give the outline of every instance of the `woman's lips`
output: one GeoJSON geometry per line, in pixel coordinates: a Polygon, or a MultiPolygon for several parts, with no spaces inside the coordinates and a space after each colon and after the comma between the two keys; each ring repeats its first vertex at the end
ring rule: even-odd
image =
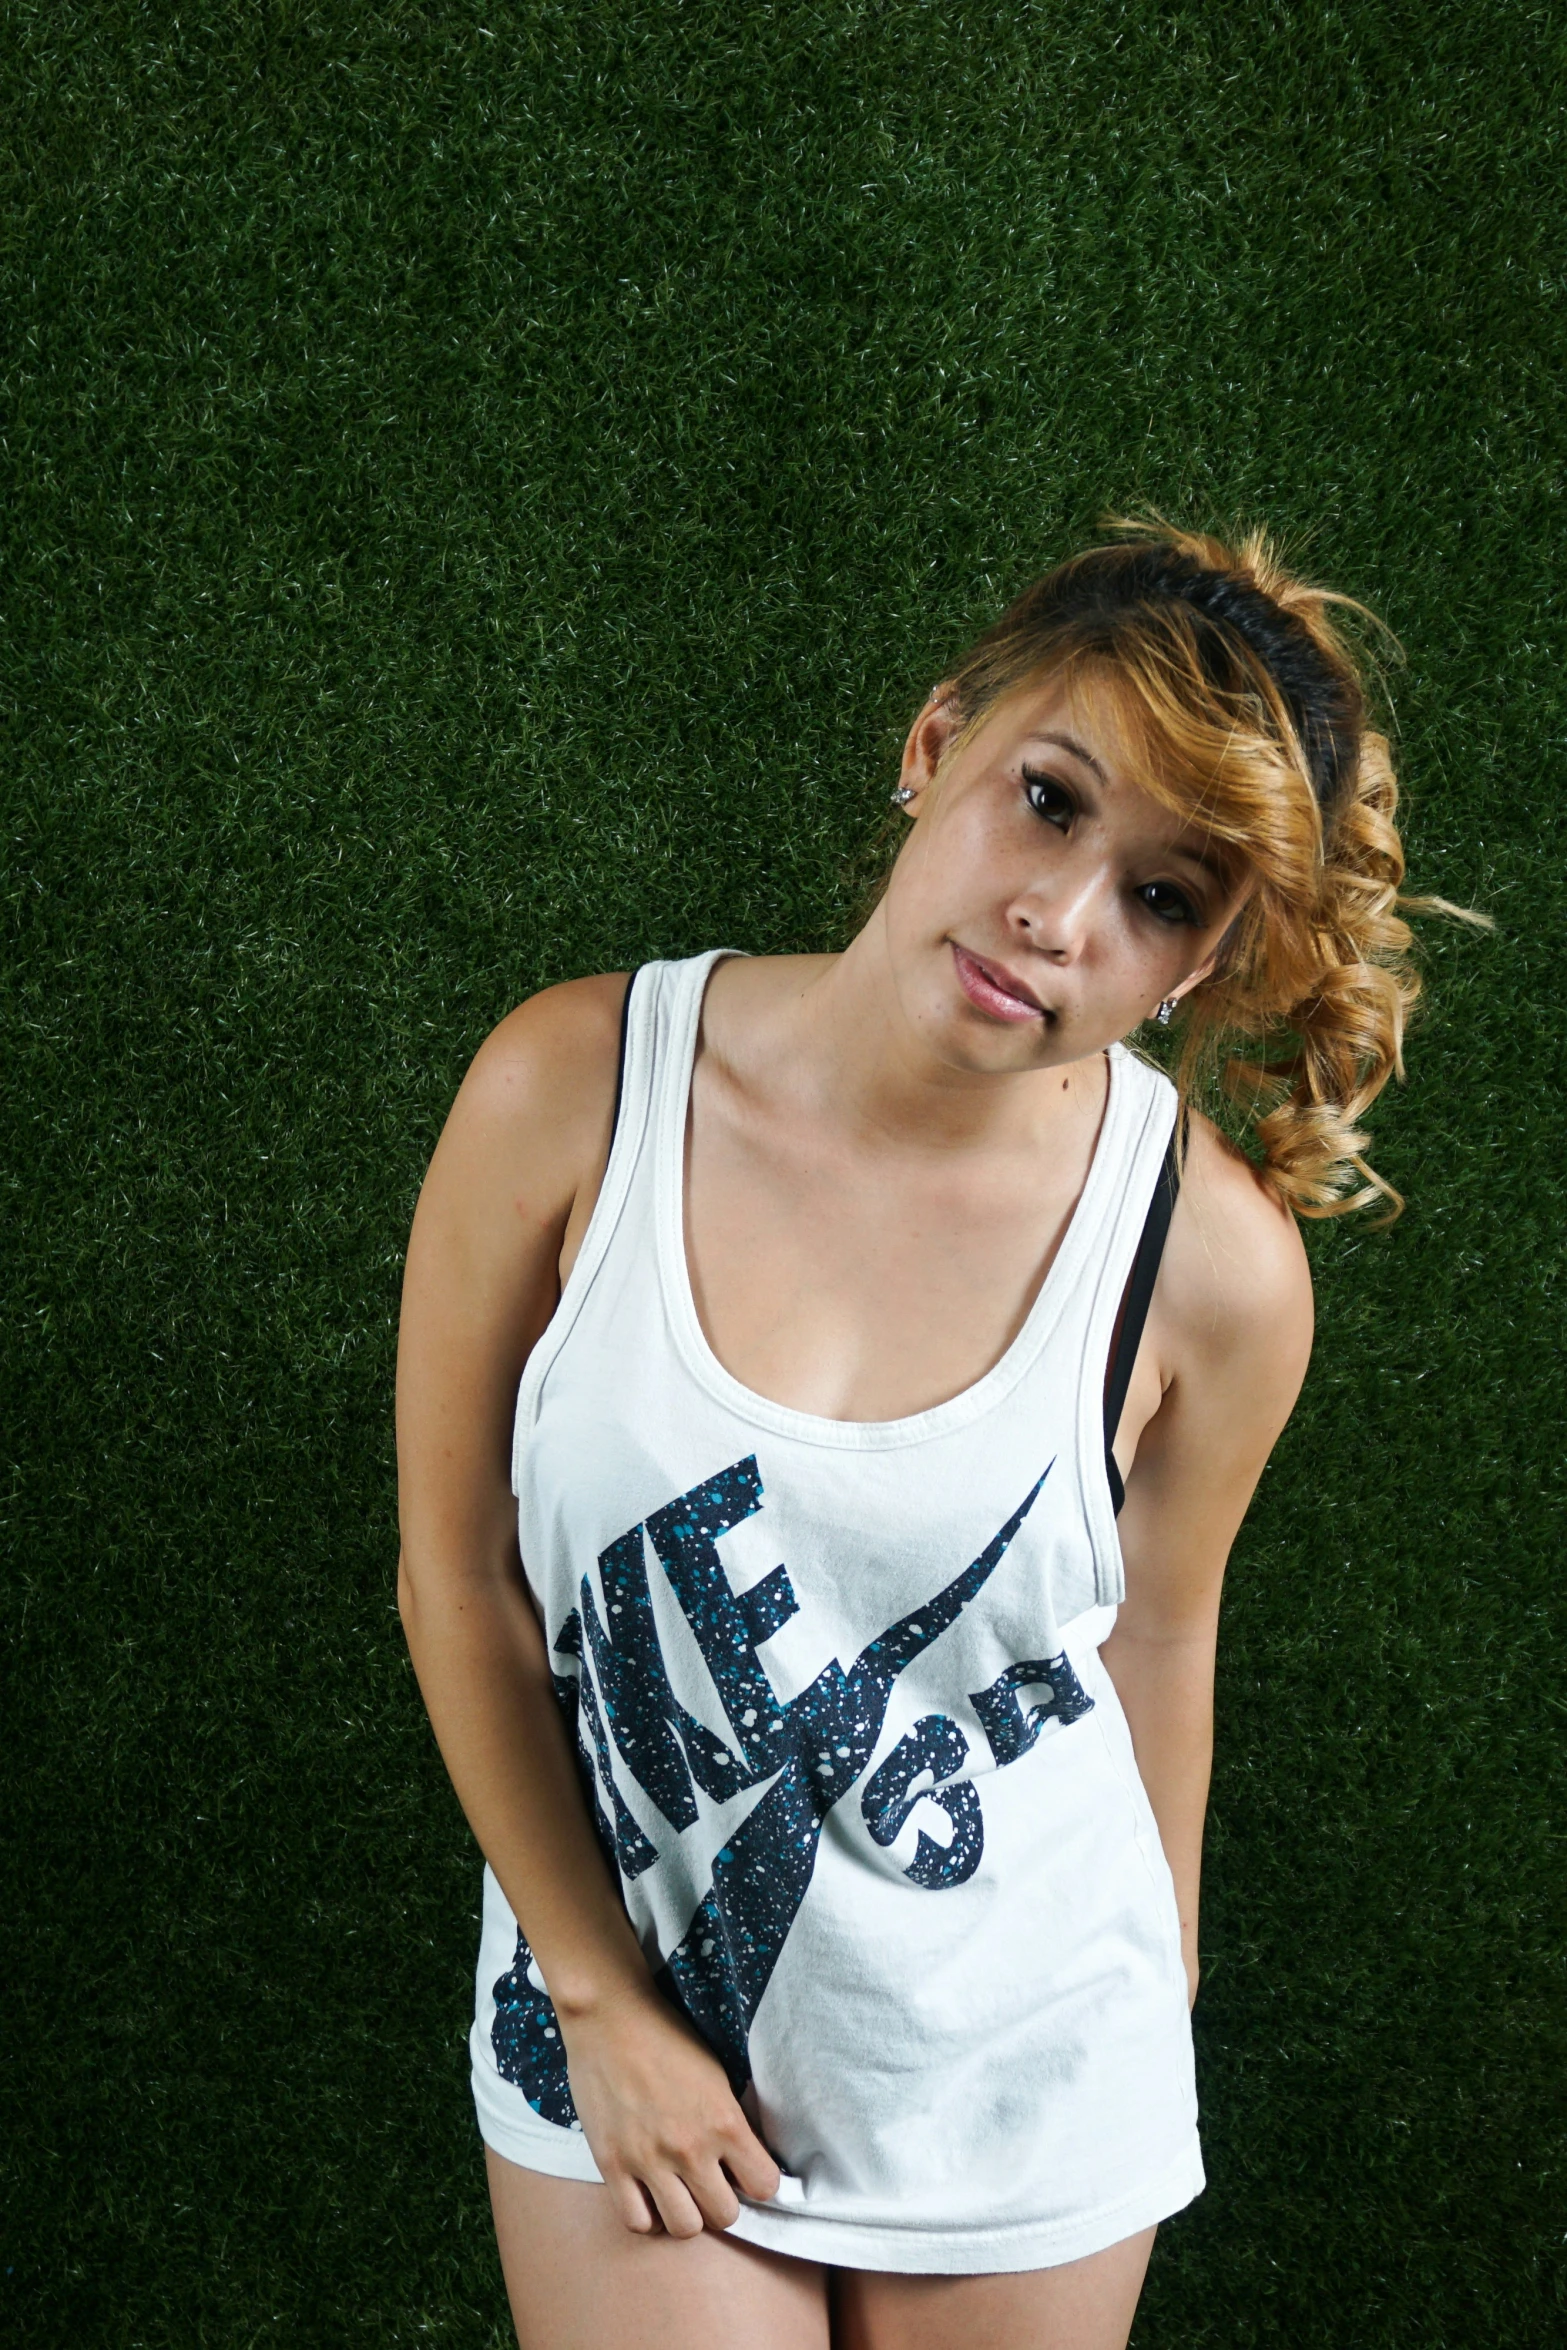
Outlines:
{"type": "Polygon", "coordinates": [[[1048,1017],[1041,1005],[1015,991],[1020,983],[1004,979],[1000,967],[987,964],[955,942],[951,942],[959,982],[969,1000],[979,1009],[993,1017],[1015,1023],[1036,1022],[1048,1017]]]}

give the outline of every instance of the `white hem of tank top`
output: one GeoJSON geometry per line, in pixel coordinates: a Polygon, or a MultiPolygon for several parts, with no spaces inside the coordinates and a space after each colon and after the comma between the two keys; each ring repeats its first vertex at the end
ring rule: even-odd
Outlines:
{"type": "Polygon", "coordinates": [[[998,1362],[966,1389],[926,1411],[891,1421],[858,1422],[803,1413],[763,1397],[734,1378],[714,1354],[703,1332],[692,1294],[684,1233],[684,1140],[701,1009],[710,972],[731,950],[717,949],[706,956],[681,1008],[682,1024],[651,1107],[646,1139],[654,1151],[655,1217],[659,1276],[673,1341],[690,1375],[716,1400],[751,1425],[803,1442],[844,1451],[880,1451],[918,1444],[969,1425],[1015,1389],[1047,1341],[1075,1270],[1103,1220],[1114,1161],[1115,1132],[1136,1109],[1122,1066],[1134,1058],[1119,1041],[1109,1046],[1107,1097],[1090,1167],[1064,1234],[1021,1328],[998,1362]]]}
{"type": "MultiPolygon", "coordinates": [[[[1025,2222],[982,2228],[941,2229],[830,2219],[807,2211],[746,2203],[726,2233],[764,2249],[835,2266],[896,2273],[961,2274],[1010,2273],[1062,2265],[1104,2249],[1166,2219],[1189,2204],[1207,2184],[1196,2129],[1176,2160],[1123,2196],[1086,2214],[1044,2224],[1025,2222]]],[[[591,2184],[603,2184],[585,2138],[536,2119],[528,2108],[529,2121],[487,2105],[480,2088],[506,2090],[489,2068],[474,2064],[474,2094],[481,2141],[498,2156],[534,2173],[591,2184]]]]}
{"type": "Polygon", "coordinates": [[[939,2230],[917,2225],[904,2227],[840,2221],[746,2203],[727,2233],[761,2248],[838,2267],[907,2274],[1001,2274],[1056,2267],[1097,2253],[1171,2217],[1195,2199],[1207,2183],[1195,2130],[1189,2143],[1164,2170],[1129,2193],[1087,2215],[1043,2225],[1025,2222],[994,2227],[939,2230]]]}

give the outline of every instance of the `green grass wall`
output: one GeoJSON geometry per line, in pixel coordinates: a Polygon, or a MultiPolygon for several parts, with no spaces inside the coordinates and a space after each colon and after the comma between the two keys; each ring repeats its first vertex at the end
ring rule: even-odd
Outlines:
{"type": "Polygon", "coordinates": [[[1563,2340],[1561,1769],[1563,917],[1563,26],[1523,0],[798,4],[15,3],[3,70],[4,1087],[5,1996],[1,2331],[19,2344],[123,2349],[510,2342],[464,2074],[479,1865],[421,1715],[395,1617],[391,1374],[401,1252],[421,1171],[468,1056],[520,996],[565,976],[715,944],[811,949],[840,940],[907,716],[964,636],[1113,507],[1265,522],[1390,622],[1413,881],[1493,913],[1491,937],[1426,925],[1430,1004],[1375,1124],[1377,1161],[1412,1203],[1395,1230],[1314,1229],[1320,1331],[1312,1375],[1236,1549],[1222,1651],[1199,2046],[1210,2190],[1162,2233],[1135,2339],[1141,2350],[1528,2350],[1563,2340]]]}

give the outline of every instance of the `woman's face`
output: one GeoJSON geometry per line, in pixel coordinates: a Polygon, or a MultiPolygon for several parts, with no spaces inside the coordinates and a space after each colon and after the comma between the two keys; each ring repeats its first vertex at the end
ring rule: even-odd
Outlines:
{"type": "Polygon", "coordinates": [[[934,768],[957,723],[934,702],[916,720],[905,749],[902,781],[914,791],[912,834],[897,860],[881,910],[899,1004],[938,1058],[955,1067],[998,1073],[1078,1061],[1135,1029],[1159,1004],[1205,974],[1250,885],[1229,876],[1209,837],[1144,792],[1132,777],[1111,710],[1086,682],[1074,690],[1058,680],[1002,699],[932,790],[934,768]]]}

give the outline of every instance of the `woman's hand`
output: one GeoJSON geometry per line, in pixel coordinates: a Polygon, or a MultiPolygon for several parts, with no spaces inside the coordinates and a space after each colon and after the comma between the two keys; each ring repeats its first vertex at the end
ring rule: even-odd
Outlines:
{"type": "Polygon", "coordinates": [[[737,2187],[758,2200],[772,2197],[781,2181],[778,2166],[756,2137],[720,2065],[694,2032],[650,1984],[645,1991],[629,1988],[576,2019],[560,2016],[572,2093],[587,2141],[622,2222],[635,2233],[651,2233],[661,2225],[672,2238],[692,2238],[706,2227],[723,2230],[739,2215],[737,2187]]]}

